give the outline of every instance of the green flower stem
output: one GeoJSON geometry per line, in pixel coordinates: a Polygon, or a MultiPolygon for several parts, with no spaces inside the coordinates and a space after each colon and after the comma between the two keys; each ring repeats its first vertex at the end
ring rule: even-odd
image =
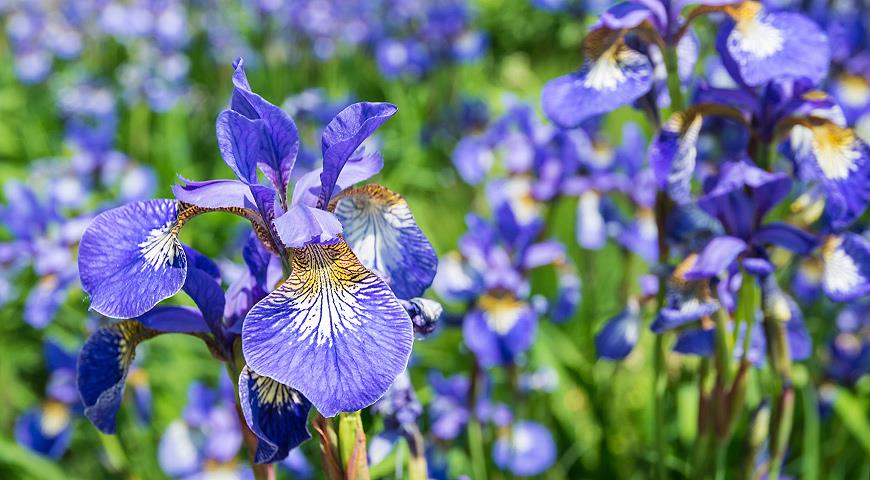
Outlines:
{"type": "Polygon", "coordinates": [[[681,82],[678,71],[678,58],[676,45],[664,48],[664,59],[667,72],[667,85],[671,103],[671,111],[674,112],[685,110],[685,102],[681,82]]]}
{"type": "Polygon", "coordinates": [[[470,458],[475,479],[484,479],[488,478],[482,426],[476,414],[476,407],[480,391],[480,380],[481,370],[479,365],[475,359],[471,374],[471,381],[469,389],[469,408],[471,415],[467,429],[467,435],[470,458]]]}
{"type": "Polygon", "coordinates": [[[791,360],[784,322],[765,312],[763,319],[763,324],[767,341],[767,349],[768,359],[776,377],[773,386],[773,396],[777,398],[774,411],[771,420],[770,433],[771,437],[770,446],[770,463],[768,479],[774,480],[778,478],[780,468],[787,446],[793,422],[794,404],[794,391],[791,380],[791,360]]]}
{"type": "MultiPolygon", "coordinates": [[[[653,429],[654,447],[656,454],[656,477],[660,480],[666,478],[665,466],[666,454],[666,446],[664,412],[667,389],[667,378],[665,372],[665,353],[664,334],[658,334],[655,339],[653,355],[654,421],[653,429]]],[[[666,226],[671,203],[670,199],[665,192],[659,191],[656,196],[655,207],[655,214],[658,236],[658,242],[659,262],[664,265],[668,265],[669,255],[669,247],[667,243],[666,226]]],[[[666,299],[667,280],[664,272],[660,273],[655,315],[659,314],[664,307],[666,299]]]]}
{"type": "Polygon", "coordinates": [[[472,467],[475,479],[487,479],[486,459],[484,451],[482,427],[479,421],[476,417],[472,417],[468,425],[467,431],[472,467]]]}
{"type": "Polygon", "coordinates": [[[776,408],[771,419],[770,464],[767,478],[770,480],[778,480],[793,423],[794,405],[794,390],[791,385],[787,385],[782,391],[777,401],[776,408]]]}
{"type": "Polygon", "coordinates": [[[99,437],[105,453],[108,466],[113,472],[123,472],[127,463],[127,457],[117,435],[110,435],[99,433],[99,437]]]}
{"type": "Polygon", "coordinates": [[[369,476],[367,454],[366,439],[360,411],[354,412],[344,412],[339,415],[338,437],[340,458],[345,470],[347,480],[368,480],[369,476]]]}
{"type": "Polygon", "coordinates": [[[664,335],[660,334],[655,337],[653,365],[654,371],[654,436],[656,455],[656,477],[660,480],[667,478],[665,471],[666,441],[665,434],[664,405],[667,386],[667,379],[664,371],[665,367],[665,354],[664,335]]]}
{"type": "Polygon", "coordinates": [[[329,480],[345,480],[344,470],[341,463],[338,446],[338,436],[333,427],[331,420],[325,418],[317,412],[312,423],[319,436],[324,473],[329,480]]]}

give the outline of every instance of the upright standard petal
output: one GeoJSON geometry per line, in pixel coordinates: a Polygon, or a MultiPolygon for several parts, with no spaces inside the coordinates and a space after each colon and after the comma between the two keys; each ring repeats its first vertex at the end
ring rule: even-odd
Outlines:
{"type": "Polygon", "coordinates": [[[233,170],[239,180],[248,184],[257,183],[257,164],[265,150],[268,140],[262,120],[252,120],[235,111],[225,110],[217,117],[216,129],[218,144],[222,157],[227,165],[233,170]]]}
{"type": "Polygon", "coordinates": [[[322,137],[323,171],[321,175],[321,190],[317,205],[324,209],[328,204],[334,188],[341,172],[347,162],[359,146],[379,127],[397,112],[397,106],[387,103],[378,103],[360,102],[349,106],[343,110],[325,127],[322,137]]]}
{"type": "Polygon", "coordinates": [[[115,418],[122,401],[127,374],[135,356],[135,348],[141,342],[155,336],[160,332],[145,327],[136,320],[127,320],[100,329],[89,338],[82,348],[77,367],[77,385],[85,409],[84,413],[99,430],[108,434],[115,433],[115,418]]]}
{"type": "Polygon", "coordinates": [[[734,78],[750,86],[762,86],[773,80],[793,80],[805,78],[816,84],[820,83],[827,75],[830,58],[829,44],[826,35],[813,21],[801,14],[792,12],[765,12],[760,2],[750,1],[724,9],[735,21],[721,30],[717,39],[717,49],[722,57],[724,64],[734,78]]]}
{"type": "Polygon", "coordinates": [[[647,57],[625,45],[620,41],[616,41],[598,55],[587,55],[587,60],[578,72],[550,80],[544,87],[542,93],[542,105],[544,112],[554,123],[563,128],[574,128],[590,117],[609,112],[623,105],[629,104],[649,91],[652,84],[653,71],[651,63],[647,57]]]}
{"type": "Polygon", "coordinates": [[[398,298],[407,299],[421,296],[432,283],[437,269],[438,259],[433,247],[418,226],[406,201],[398,194],[384,187],[372,184],[344,192],[335,204],[334,212],[344,228],[345,240],[365,267],[377,274],[392,288],[398,298]]]}
{"type": "Polygon", "coordinates": [[[235,87],[232,98],[232,109],[250,119],[254,120],[261,119],[265,130],[265,147],[258,163],[259,168],[268,179],[281,198],[282,204],[286,203],[287,189],[299,149],[300,142],[297,127],[289,115],[280,108],[270,103],[252,91],[243,68],[243,62],[240,57],[234,64],[233,83],[235,87]]]}
{"type": "Polygon", "coordinates": [[[245,366],[240,375],[239,382],[239,399],[243,414],[250,429],[257,436],[258,440],[255,463],[271,463],[285,459],[291,450],[309,438],[310,434],[307,427],[307,421],[311,403],[299,392],[267,377],[258,375],[245,366]]]}
{"type": "Polygon", "coordinates": [[[129,204],[104,212],[96,217],[85,232],[80,243],[78,263],[83,290],[91,296],[91,308],[106,316],[116,318],[133,318],[146,312],[162,300],[176,294],[184,283],[187,272],[187,258],[177,235],[181,224],[177,202],[170,200],[149,200],[129,204]]]}
{"type": "Polygon", "coordinates": [[[870,242],[861,236],[853,233],[845,233],[838,236],[831,236],[826,239],[822,247],[822,255],[824,266],[822,277],[822,287],[828,297],[835,301],[846,302],[870,294],[870,242]]]}
{"type": "Polygon", "coordinates": [[[410,318],[386,283],[363,266],[344,241],[329,245],[312,245],[294,250],[292,273],[285,283],[257,304],[246,317],[242,329],[243,350],[248,366],[254,371],[300,391],[310,400],[322,415],[330,417],[342,411],[355,411],[370,405],[384,394],[395,379],[406,367],[413,342],[413,332],[410,318]]]}

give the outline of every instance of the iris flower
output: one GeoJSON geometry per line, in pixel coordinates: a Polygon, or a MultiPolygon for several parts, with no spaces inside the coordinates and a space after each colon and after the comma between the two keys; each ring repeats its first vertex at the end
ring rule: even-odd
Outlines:
{"type": "Polygon", "coordinates": [[[232,342],[239,335],[246,364],[238,383],[244,416],[260,440],[256,461],[269,462],[286,457],[288,450],[309,436],[304,427],[310,403],[324,416],[362,409],[380,398],[407,364],[413,339],[412,321],[400,300],[418,298],[433,280],[437,262],[433,248],[417,226],[406,201],[399,195],[379,185],[351,186],[376,174],[384,163],[378,154],[357,153],[358,146],[398,110],[389,103],[357,103],[343,110],[326,126],[322,138],[323,167],[301,177],[288,197],[288,189],[299,144],[297,127],[287,114],[251,90],[240,59],[234,64],[232,108],[219,114],[216,127],[221,156],[237,177],[233,180],[186,181],[172,189],[176,199],[136,202],[100,214],[86,230],[80,246],[79,271],[93,310],[111,318],[132,319],[110,325],[94,335],[83,350],[78,384],[90,419],[104,431],[112,431],[125,373],[136,343],[164,332],[188,333],[205,338],[218,358],[233,359],[232,342]],[[220,286],[219,273],[213,262],[180,242],[177,234],[191,217],[213,211],[236,213],[250,221],[260,247],[247,249],[248,285],[234,285],[229,309],[220,286]],[[277,256],[289,277],[274,290],[268,279],[272,255],[277,256]],[[183,289],[199,308],[154,306],[183,289]],[[238,321],[250,301],[257,303],[238,321]],[[272,422],[275,415],[283,416],[284,422],[272,422]]]}

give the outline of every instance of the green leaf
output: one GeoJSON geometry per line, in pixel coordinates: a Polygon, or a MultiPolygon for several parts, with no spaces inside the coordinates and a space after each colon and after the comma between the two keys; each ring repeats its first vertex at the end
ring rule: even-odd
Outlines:
{"type": "Polygon", "coordinates": [[[835,411],[842,421],[844,425],[866,451],[870,455],[870,422],[867,410],[860,400],[853,396],[847,389],[836,387],[835,399],[833,407],[835,411]]]}
{"type": "Polygon", "coordinates": [[[62,479],[69,479],[69,475],[65,472],[54,462],[35,454],[20,446],[0,437],[0,473],[6,478],[35,479],[43,480],[62,479]]]}

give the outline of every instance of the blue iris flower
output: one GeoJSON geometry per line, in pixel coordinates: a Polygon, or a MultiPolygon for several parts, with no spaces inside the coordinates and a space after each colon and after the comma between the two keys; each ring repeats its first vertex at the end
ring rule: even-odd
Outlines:
{"type": "Polygon", "coordinates": [[[186,181],[172,188],[176,198],[135,202],[99,214],[85,231],[79,249],[79,273],[93,310],[120,321],[98,331],[84,346],[79,365],[79,388],[89,417],[102,431],[111,432],[136,344],[163,333],[185,333],[204,338],[217,358],[232,363],[240,370],[239,391],[244,417],[259,440],[256,462],[272,462],[285,458],[293,447],[308,438],[307,413],[312,404],[324,416],[365,408],[382,396],[407,364],[413,340],[413,323],[406,308],[422,295],[434,277],[438,259],[402,196],[378,185],[352,186],[377,174],[384,162],[378,154],[358,151],[358,146],[398,110],[389,103],[356,103],[337,113],[322,133],[323,167],[299,177],[290,196],[288,191],[300,142],[296,125],[286,113],[251,90],[240,59],[234,65],[232,107],[218,115],[216,129],[221,155],[237,178],[232,180],[186,181]],[[231,212],[249,220],[254,233],[242,253],[248,270],[224,293],[216,264],[178,240],[178,233],[191,217],[212,211],[231,212]],[[156,306],[182,289],[198,307],[156,306]],[[245,364],[235,353],[239,341],[245,364]]]}

